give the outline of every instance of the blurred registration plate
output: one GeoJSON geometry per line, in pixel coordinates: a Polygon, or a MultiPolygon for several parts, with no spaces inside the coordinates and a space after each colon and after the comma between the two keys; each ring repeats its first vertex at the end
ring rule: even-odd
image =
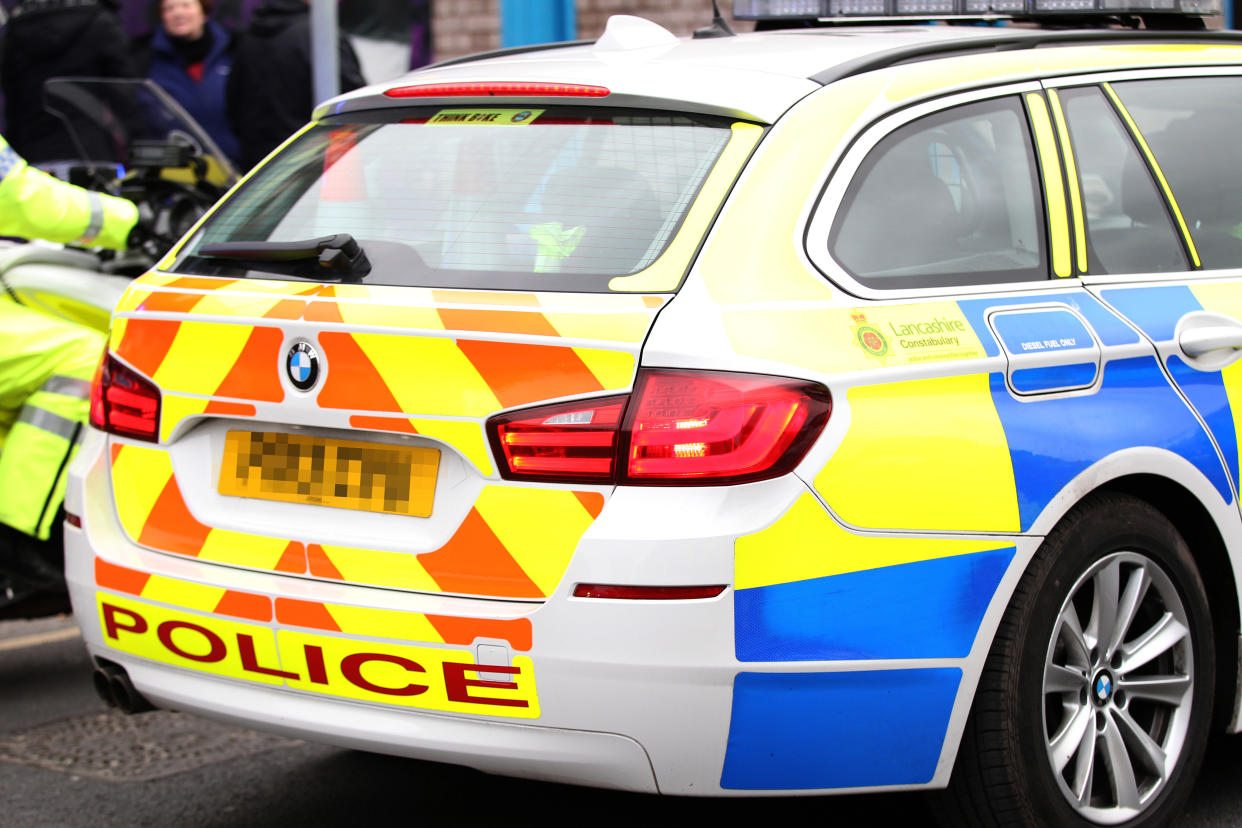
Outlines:
{"type": "Polygon", "coordinates": [[[431,515],[440,451],[431,448],[331,439],[276,432],[228,431],[218,490],[220,494],[422,517],[431,515]]]}

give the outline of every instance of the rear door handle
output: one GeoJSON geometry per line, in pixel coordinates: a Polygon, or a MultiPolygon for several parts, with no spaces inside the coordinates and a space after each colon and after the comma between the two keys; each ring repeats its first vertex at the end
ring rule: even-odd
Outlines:
{"type": "Polygon", "coordinates": [[[1185,331],[1179,336],[1179,346],[1189,357],[1198,357],[1215,350],[1242,348],[1242,327],[1213,326],[1185,331]]]}
{"type": "Polygon", "coordinates": [[[1194,311],[1183,316],[1178,322],[1175,335],[1177,346],[1187,363],[1199,371],[1219,371],[1242,356],[1242,322],[1228,315],[1209,311],[1194,311]]]}

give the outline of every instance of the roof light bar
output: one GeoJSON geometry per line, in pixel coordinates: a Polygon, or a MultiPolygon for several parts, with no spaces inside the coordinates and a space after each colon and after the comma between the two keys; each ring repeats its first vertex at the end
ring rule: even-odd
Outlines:
{"type": "Polygon", "coordinates": [[[1154,12],[1200,16],[1218,15],[1222,13],[1222,0],[734,0],[734,17],[738,19],[767,20],[792,19],[883,18],[986,16],[1002,15],[1020,17],[1029,17],[1095,14],[1099,15],[1138,14],[1154,12]]]}
{"type": "Polygon", "coordinates": [[[577,84],[509,81],[493,81],[489,82],[462,82],[426,84],[398,87],[387,90],[384,95],[395,98],[515,96],[530,97],[579,97],[600,98],[610,94],[610,90],[605,87],[577,84]]]}

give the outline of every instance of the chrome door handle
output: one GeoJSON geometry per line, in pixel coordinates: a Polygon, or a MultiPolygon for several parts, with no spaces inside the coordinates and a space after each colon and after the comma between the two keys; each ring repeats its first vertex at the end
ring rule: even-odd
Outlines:
{"type": "Polygon", "coordinates": [[[1213,351],[1224,349],[1231,349],[1236,350],[1242,347],[1242,327],[1222,326],[1212,326],[1200,328],[1185,330],[1179,335],[1178,342],[1180,349],[1190,357],[1198,357],[1213,351]]]}

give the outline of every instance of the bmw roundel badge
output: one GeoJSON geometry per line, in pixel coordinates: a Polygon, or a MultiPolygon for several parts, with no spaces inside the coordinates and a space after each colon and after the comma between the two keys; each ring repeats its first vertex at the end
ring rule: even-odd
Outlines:
{"type": "Polygon", "coordinates": [[[298,341],[289,349],[286,359],[286,371],[291,382],[299,390],[306,391],[313,387],[317,381],[320,369],[320,362],[318,353],[310,343],[303,341],[298,341]]]}

